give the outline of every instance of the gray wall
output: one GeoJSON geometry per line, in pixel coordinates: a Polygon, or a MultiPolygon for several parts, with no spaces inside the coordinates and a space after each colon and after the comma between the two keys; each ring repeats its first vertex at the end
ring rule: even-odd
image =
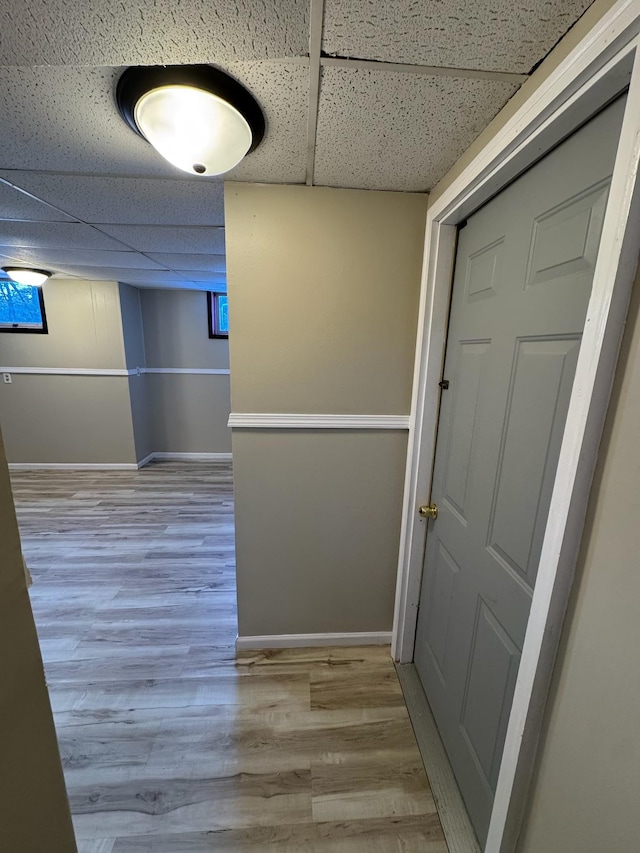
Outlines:
{"type": "Polygon", "coordinates": [[[234,430],[233,442],[236,507],[236,549],[240,636],[307,633],[390,631],[392,623],[407,437],[403,431],[318,431],[310,430],[278,431],[234,430]]]}
{"type": "Polygon", "coordinates": [[[145,340],[142,319],[141,300],[140,289],[121,283],[118,286],[123,340],[125,353],[125,365],[129,370],[146,366],[145,340]]]}
{"type": "Polygon", "coordinates": [[[0,851],[49,851],[53,853],[73,853],[76,848],[56,738],[39,647],[23,570],[18,531],[2,440],[0,435],[0,646],[3,650],[0,660],[0,750],[2,769],[0,776],[0,851]]]}
{"type": "MultiPolygon", "coordinates": [[[[227,425],[230,409],[229,375],[178,373],[146,374],[150,441],[155,452],[210,453],[231,453],[231,436],[227,425]]],[[[147,368],[215,369],[229,370],[229,346],[227,340],[208,338],[207,300],[205,291],[142,290],[140,294],[147,368]]]]}
{"type": "Polygon", "coordinates": [[[210,339],[208,335],[207,302],[206,293],[201,291],[158,289],[139,290],[142,310],[147,367],[199,368],[229,368],[229,345],[227,339],[210,339]]]}
{"type": "MultiPolygon", "coordinates": [[[[41,464],[133,464],[155,451],[174,453],[230,453],[232,440],[226,425],[230,408],[229,375],[165,374],[135,374],[131,376],[90,376],[13,374],[11,384],[0,383],[0,416],[9,462],[41,464]]],[[[138,368],[228,368],[228,341],[208,338],[206,293],[198,291],[143,291],[119,283],[53,279],[44,284],[44,294],[49,334],[0,334],[0,367],[68,368],[134,370],[138,368]]]]}
{"type": "Polygon", "coordinates": [[[149,398],[149,418],[151,426],[151,443],[155,452],[192,453],[231,453],[231,434],[227,425],[230,408],[230,390],[229,375],[150,374],[146,376],[149,398]]]}
{"type": "MultiPolygon", "coordinates": [[[[145,343],[142,316],[140,290],[125,284],[119,284],[121,319],[124,343],[126,367],[133,370],[146,367],[145,343]]],[[[139,462],[147,458],[154,450],[151,426],[150,398],[147,374],[138,373],[127,378],[130,410],[130,418],[132,423],[136,461],[139,462]]]]}
{"type": "Polygon", "coordinates": [[[231,335],[230,342],[233,373],[232,408],[234,412],[356,413],[403,414],[409,412],[427,195],[226,183],[225,190],[226,231],[228,264],[231,335]]]}
{"type": "Polygon", "coordinates": [[[0,424],[4,432],[9,462],[20,463],[132,463],[136,461],[128,381],[126,377],[63,376],[13,374],[12,385],[0,384],[0,424]]]}
{"type": "MultiPolygon", "coordinates": [[[[0,384],[0,417],[9,461],[27,463],[132,463],[136,460],[127,377],[37,375],[13,373],[11,384],[0,384]]],[[[45,335],[0,333],[0,367],[17,367],[124,369],[126,365],[119,288],[117,283],[54,279],[44,285],[44,295],[49,333],[45,335]]]]}
{"type": "Polygon", "coordinates": [[[120,308],[119,285],[114,282],[88,281],[53,278],[44,283],[43,290],[48,327],[47,335],[6,333],[0,334],[0,362],[4,365],[13,365],[22,367],[125,368],[124,346],[120,308]]]}
{"type": "MultiPolygon", "coordinates": [[[[426,203],[424,195],[297,187],[226,184],[225,209],[231,328],[232,410],[236,412],[367,414],[409,414],[426,203]]],[[[328,430],[233,430],[233,436],[239,626],[240,636],[298,633],[376,632],[391,630],[406,450],[405,431],[328,430]]]]}

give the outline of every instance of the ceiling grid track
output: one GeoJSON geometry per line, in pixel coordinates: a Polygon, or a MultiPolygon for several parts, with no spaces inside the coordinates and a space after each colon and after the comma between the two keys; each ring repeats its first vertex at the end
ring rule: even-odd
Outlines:
{"type": "Polygon", "coordinates": [[[485,80],[492,80],[522,84],[530,75],[509,72],[481,70],[477,69],[384,62],[384,61],[360,59],[352,57],[336,57],[320,56],[320,67],[338,67],[356,69],[376,70],[381,72],[410,74],[424,76],[441,76],[485,80]]]}
{"type": "Polygon", "coordinates": [[[324,0],[311,0],[309,51],[309,105],[308,118],[306,186],[312,186],[314,181],[316,137],[319,103],[321,71],[321,53],[324,12],[324,0]]]}
{"type": "Polygon", "coordinates": [[[131,0],[107,34],[89,4],[79,4],[62,28],[57,8],[64,0],[7,0],[0,8],[0,29],[3,34],[0,93],[3,121],[3,146],[0,161],[0,265],[19,263],[52,270],[55,275],[95,280],[117,280],[136,286],[218,290],[226,286],[223,178],[207,181],[171,170],[119,115],[115,94],[125,66],[214,64],[250,92],[266,115],[267,132],[259,147],[226,175],[226,180],[261,184],[310,186],[421,193],[432,189],[588,7],[592,0],[533,0],[516,10],[508,0],[477,0],[472,15],[461,9],[460,0],[348,0],[239,0],[232,4],[186,4],[184,16],[172,17],[175,0],[131,0]],[[137,21],[145,21],[144,38],[134,28],[137,21]]]}

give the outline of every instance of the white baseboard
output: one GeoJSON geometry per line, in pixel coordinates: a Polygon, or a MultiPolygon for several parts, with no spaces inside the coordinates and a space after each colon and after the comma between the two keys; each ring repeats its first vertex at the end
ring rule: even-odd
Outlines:
{"type": "Polygon", "coordinates": [[[138,470],[138,463],[8,463],[8,467],[10,471],[31,470],[134,470],[138,470]]]}
{"type": "Polygon", "coordinates": [[[176,453],[154,452],[136,463],[8,463],[9,471],[48,470],[137,470],[154,460],[202,462],[232,462],[232,453],[176,453]]]}
{"type": "Polygon", "coordinates": [[[175,461],[212,462],[227,462],[232,460],[232,453],[200,453],[178,452],[154,452],[143,461],[144,465],[148,461],[154,460],[175,461]]]}
{"type": "Polygon", "coordinates": [[[142,468],[152,461],[155,457],[155,453],[150,453],[145,457],[137,462],[137,467],[138,469],[142,468]]]}
{"type": "Polygon", "coordinates": [[[372,632],[309,634],[295,634],[248,636],[238,636],[236,640],[236,650],[248,650],[282,648],[337,646],[384,645],[390,644],[392,636],[390,632],[372,632]]]}

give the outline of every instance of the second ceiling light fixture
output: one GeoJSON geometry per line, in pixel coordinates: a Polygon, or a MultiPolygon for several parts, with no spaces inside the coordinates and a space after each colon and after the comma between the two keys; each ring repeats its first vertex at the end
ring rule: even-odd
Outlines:
{"type": "Polygon", "coordinates": [[[121,115],[134,131],[145,138],[162,156],[175,166],[192,175],[213,176],[223,174],[236,166],[244,157],[258,146],[265,133],[265,121],[261,108],[251,93],[229,75],[209,65],[179,65],[175,66],[141,66],[128,68],[117,83],[116,98],[121,115]]]}

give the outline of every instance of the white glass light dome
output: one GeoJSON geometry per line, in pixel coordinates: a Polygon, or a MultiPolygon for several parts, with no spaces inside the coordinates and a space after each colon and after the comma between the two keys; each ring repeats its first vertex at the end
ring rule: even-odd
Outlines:
{"type": "Polygon", "coordinates": [[[192,174],[215,175],[223,174],[237,165],[248,152],[252,141],[251,127],[241,113],[230,104],[215,94],[188,86],[177,85],[158,88],[143,95],[135,105],[134,118],[143,135],[164,158],[177,167],[192,174]]]}
{"type": "Polygon", "coordinates": [[[11,280],[19,284],[31,286],[41,286],[51,275],[49,271],[17,267],[4,267],[3,270],[11,280]]]}
{"type": "Polygon", "coordinates": [[[178,168],[192,175],[213,176],[224,174],[234,167],[261,142],[265,131],[264,117],[258,104],[249,91],[223,71],[207,65],[132,67],[125,71],[118,83],[116,97],[121,114],[130,127],[143,137],[167,160],[178,168]]]}

